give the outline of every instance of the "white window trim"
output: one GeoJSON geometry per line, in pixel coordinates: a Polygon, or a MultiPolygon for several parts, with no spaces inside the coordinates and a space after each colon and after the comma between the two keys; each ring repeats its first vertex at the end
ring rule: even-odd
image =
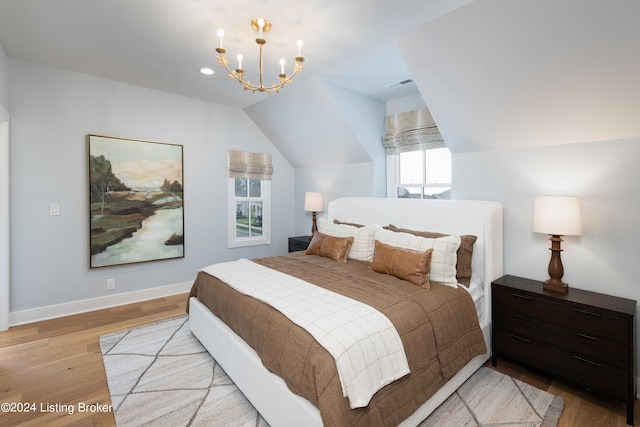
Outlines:
{"type": "Polygon", "coordinates": [[[262,223],[263,227],[263,235],[259,237],[252,237],[240,238],[236,237],[236,208],[235,185],[235,178],[228,178],[228,248],[236,248],[271,244],[271,180],[261,180],[262,184],[261,189],[262,193],[263,213],[262,223]]]}
{"type": "Polygon", "coordinates": [[[386,159],[387,181],[387,198],[398,198],[398,189],[402,187],[433,187],[452,188],[452,183],[411,183],[400,184],[400,155],[397,153],[393,154],[387,154],[386,159]]]}
{"type": "Polygon", "coordinates": [[[387,198],[397,198],[399,183],[399,154],[388,154],[386,157],[387,183],[387,198]]]}

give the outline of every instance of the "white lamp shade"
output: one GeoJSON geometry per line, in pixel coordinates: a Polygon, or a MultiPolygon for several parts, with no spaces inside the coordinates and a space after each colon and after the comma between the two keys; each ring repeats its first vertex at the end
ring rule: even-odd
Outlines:
{"type": "Polygon", "coordinates": [[[582,227],[579,200],[577,197],[565,196],[538,196],[534,198],[533,220],[533,224],[532,228],[534,232],[553,235],[572,236],[578,236],[582,235],[582,227]]]}
{"type": "Polygon", "coordinates": [[[316,192],[305,192],[305,203],[304,210],[314,212],[322,212],[324,209],[324,204],[323,197],[322,193],[316,192]]]}

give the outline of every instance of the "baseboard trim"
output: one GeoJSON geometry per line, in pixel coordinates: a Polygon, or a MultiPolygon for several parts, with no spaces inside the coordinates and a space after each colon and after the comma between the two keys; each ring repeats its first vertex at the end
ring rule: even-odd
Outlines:
{"type": "Polygon", "coordinates": [[[9,325],[14,326],[52,319],[116,306],[189,292],[193,282],[184,282],[176,284],[123,293],[53,305],[18,311],[9,313],[9,325]]]}

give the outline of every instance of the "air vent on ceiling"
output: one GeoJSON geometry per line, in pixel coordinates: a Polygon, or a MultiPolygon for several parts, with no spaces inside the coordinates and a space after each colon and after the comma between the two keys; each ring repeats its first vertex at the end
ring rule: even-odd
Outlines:
{"type": "Polygon", "coordinates": [[[414,83],[414,80],[410,78],[406,78],[406,79],[388,84],[385,86],[389,89],[395,89],[414,83]]]}

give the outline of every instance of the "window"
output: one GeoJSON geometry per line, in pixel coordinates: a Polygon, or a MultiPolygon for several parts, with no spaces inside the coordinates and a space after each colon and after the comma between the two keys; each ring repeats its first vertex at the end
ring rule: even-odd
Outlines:
{"type": "Polygon", "coordinates": [[[388,155],[387,167],[388,173],[388,197],[428,199],[449,199],[451,187],[451,156],[449,150],[446,148],[427,149],[388,155]]]}
{"type": "Polygon", "coordinates": [[[228,247],[240,247],[267,244],[271,244],[270,231],[270,180],[271,172],[271,156],[252,153],[235,152],[229,149],[230,167],[230,172],[228,192],[229,196],[228,204],[229,208],[228,219],[228,247]],[[256,169],[263,169],[258,173],[256,169]],[[245,171],[239,172],[240,168],[245,171]]]}
{"type": "Polygon", "coordinates": [[[229,178],[230,192],[234,193],[229,205],[233,207],[233,213],[229,215],[233,222],[231,228],[233,236],[230,242],[230,247],[235,247],[271,243],[268,239],[268,230],[267,228],[270,222],[266,221],[265,215],[269,209],[269,193],[270,181],[247,178],[229,178]]]}
{"type": "Polygon", "coordinates": [[[434,120],[427,108],[385,116],[385,134],[383,142],[387,155],[387,195],[394,198],[441,199],[449,199],[451,187],[451,155],[434,120]]]}

